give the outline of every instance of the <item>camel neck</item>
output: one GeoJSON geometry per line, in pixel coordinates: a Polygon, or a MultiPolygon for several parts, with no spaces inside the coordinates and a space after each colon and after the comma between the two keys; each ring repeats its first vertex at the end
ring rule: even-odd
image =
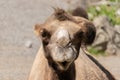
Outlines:
{"type": "MultiPolygon", "coordinates": [[[[57,69],[52,67],[52,69],[54,73],[55,74],[56,74],[59,79],[57,80],[75,80],[75,74],[76,76],[75,72],[76,74],[75,68],[75,64],[73,62],[70,67],[69,66],[68,70],[64,71],[57,70],[57,69]]],[[[54,79],[53,78],[53,80],[54,80],[54,79]]]]}

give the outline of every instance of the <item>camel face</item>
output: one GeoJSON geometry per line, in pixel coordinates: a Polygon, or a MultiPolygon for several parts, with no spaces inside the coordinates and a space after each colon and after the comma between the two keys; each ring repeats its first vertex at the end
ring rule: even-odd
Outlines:
{"type": "Polygon", "coordinates": [[[70,66],[77,58],[79,54],[79,51],[81,44],[91,44],[93,41],[95,36],[95,32],[94,25],[92,23],[85,19],[78,17],[80,18],[77,18],[73,16],[69,15],[63,11],[59,10],[58,9],[58,13],[56,10],[55,14],[48,19],[44,24],[38,25],[35,26],[35,32],[42,40],[43,45],[45,53],[45,57],[47,58],[49,65],[50,65],[54,68],[61,71],[66,71],[70,66]]]}
{"type": "Polygon", "coordinates": [[[55,22],[54,24],[55,24],[54,26],[53,23],[52,23],[47,26],[47,28],[43,28],[39,25],[36,29],[38,29],[38,31],[36,30],[38,32],[42,32],[38,35],[40,35],[43,42],[43,45],[45,49],[45,54],[46,52],[45,56],[47,57],[48,61],[52,61],[50,62],[54,63],[55,67],[59,70],[63,71],[67,70],[74,61],[78,57],[79,53],[80,45],[81,45],[82,37],[83,33],[80,27],[79,27],[74,23],[70,22],[68,26],[68,23],[64,22],[60,23],[56,28],[56,25],[60,22],[55,22]],[[53,29],[51,31],[51,24],[53,29]]]}
{"type": "Polygon", "coordinates": [[[76,59],[79,53],[80,41],[76,43],[73,43],[73,41],[75,37],[76,36],[72,36],[75,34],[70,34],[68,30],[62,27],[61,27],[57,29],[51,37],[49,44],[47,46],[47,50],[48,50],[50,55],[52,59],[55,63],[56,64],[58,69],[63,70],[67,70],[72,62],[76,59]]]}

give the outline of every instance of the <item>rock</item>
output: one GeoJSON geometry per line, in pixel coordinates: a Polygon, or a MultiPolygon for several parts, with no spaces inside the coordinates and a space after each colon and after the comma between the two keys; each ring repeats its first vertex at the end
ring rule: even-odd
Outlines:
{"type": "Polygon", "coordinates": [[[96,6],[96,10],[99,11],[101,11],[101,8],[98,6],[96,6]]]}
{"type": "Polygon", "coordinates": [[[117,16],[120,16],[120,9],[119,9],[115,12],[117,16]]]}
{"type": "Polygon", "coordinates": [[[115,45],[113,43],[109,42],[107,45],[107,49],[104,51],[108,54],[106,55],[116,55],[117,53],[116,54],[117,49],[115,45]]]}
{"type": "Polygon", "coordinates": [[[115,29],[119,34],[120,32],[120,25],[115,25],[115,29]]]}
{"type": "Polygon", "coordinates": [[[27,40],[25,43],[25,47],[30,48],[32,47],[32,41],[31,40],[27,40]]]}
{"type": "Polygon", "coordinates": [[[107,54],[111,55],[115,55],[116,53],[116,55],[120,54],[119,51],[120,53],[120,26],[116,25],[114,28],[110,23],[110,21],[108,17],[103,15],[103,16],[96,17],[93,21],[93,22],[95,26],[97,31],[96,36],[96,38],[92,46],[98,49],[99,50],[105,51],[107,54]]]}
{"type": "Polygon", "coordinates": [[[104,26],[108,27],[111,26],[110,21],[110,20],[106,15],[102,15],[97,17],[93,20],[93,24],[94,23],[96,27],[100,27],[104,26]]]}
{"type": "Polygon", "coordinates": [[[109,38],[105,38],[107,37],[103,35],[105,34],[100,34],[99,36],[98,34],[92,46],[95,48],[97,48],[97,50],[106,50],[108,41],[107,39],[109,38]]]}
{"type": "Polygon", "coordinates": [[[120,49],[120,25],[116,25],[114,29],[115,29],[115,33],[114,40],[113,40],[115,45],[120,49]]]}
{"type": "MultiPolygon", "coordinates": [[[[99,16],[94,19],[93,22],[95,26],[97,31],[96,36],[95,42],[93,44],[95,47],[97,45],[102,46],[103,44],[101,43],[105,43],[108,42],[111,38],[112,40],[112,38],[114,34],[113,30],[108,17],[103,15],[104,16],[99,16]]],[[[107,45],[106,44],[106,46],[107,46],[107,45]]]]}

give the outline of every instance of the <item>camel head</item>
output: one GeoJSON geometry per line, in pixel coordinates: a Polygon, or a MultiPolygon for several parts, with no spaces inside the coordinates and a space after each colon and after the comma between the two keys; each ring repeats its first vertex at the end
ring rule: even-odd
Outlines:
{"type": "Polygon", "coordinates": [[[65,10],[60,9],[56,9],[54,14],[43,24],[39,24],[35,25],[35,32],[42,40],[43,45],[45,53],[45,57],[46,57],[50,65],[54,68],[61,71],[66,71],[74,62],[77,58],[79,54],[79,52],[81,45],[85,45],[90,44],[92,43],[95,37],[95,29],[93,24],[86,19],[81,17],[76,17],[69,14],[64,11],[65,10]]]}

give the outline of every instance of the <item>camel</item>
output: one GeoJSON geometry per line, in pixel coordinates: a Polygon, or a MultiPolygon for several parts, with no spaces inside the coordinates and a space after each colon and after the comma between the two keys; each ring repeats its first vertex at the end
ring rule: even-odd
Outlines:
{"type": "Polygon", "coordinates": [[[115,80],[115,79],[110,72],[106,69],[95,59],[90,55],[86,47],[88,45],[92,44],[95,38],[96,32],[95,26],[94,26],[92,22],[87,19],[83,17],[77,16],[72,15],[68,13],[62,9],[59,8],[55,8],[55,12],[42,24],[36,24],[34,29],[35,33],[40,39],[42,43],[40,48],[37,54],[30,73],[28,80],[115,80]]]}

